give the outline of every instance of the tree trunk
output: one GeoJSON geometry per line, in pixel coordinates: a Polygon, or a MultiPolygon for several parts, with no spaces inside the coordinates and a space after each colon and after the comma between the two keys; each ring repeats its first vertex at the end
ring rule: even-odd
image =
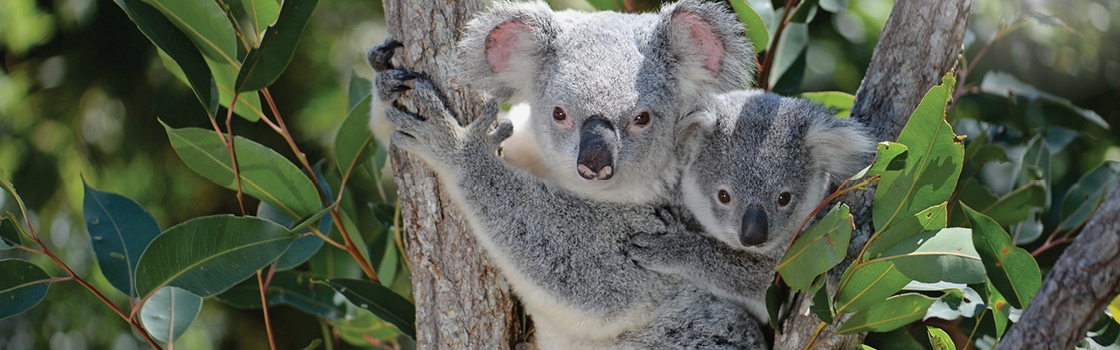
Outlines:
{"type": "Polygon", "coordinates": [[[1006,333],[995,349],[1071,349],[1085,337],[1086,333],[1103,313],[1109,303],[1120,291],[1120,190],[1114,190],[1101,205],[1073,243],[1065,250],[1044,281],[1040,289],[1020,318],[1006,333]]]}
{"type": "MultiPolygon", "coordinates": [[[[965,30],[975,0],[898,0],[895,4],[881,34],[869,67],[851,110],[851,115],[869,128],[874,138],[880,141],[895,140],[924,95],[931,88],[941,83],[941,78],[954,67],[961,51],[965,30]]],[[[857,230],[853,232],[847,260],[827,273],[830,287],[835,288],[843,272],[873,232],[871,210],[875,191],[856,191],[840,199],[850,206],[857,230]]],[[[800,295],[795,302],[790,316],[783,324],[784,333],[776,338],[774,349],[804,349],[820,322],[816,316],[808,313],[811,295],[800,295]]],[[[825,348],[839,349],[854,348],[862,341],[862,335],[834,336],[826,341],[825,348]]],[[[817,339],[823,339],[837,329],[851,314],[836,317],[835,326],[826,327],[817,339]]]]}
{"type": "MultiPolygon", "coordinates": [[[[417,310],[417,343],[419,349],[509,349],[519,338],[520,327],[514,299],[502,277],[477,245],[463,214],[443,191],[433,172],[419,159],[408,155],[395,147],[391,147],[391,157],[401,205],[406,255],[412,269],[413,292],[417,310]]],[[[473,15],[483,7],[482,2],[467,0],[425,1],[384,0],[385,15],[390,37],[403,43],[403,47],[396,50],[395,61],[396,66],[424,74],[442,87],[450,107],[463,123],[474,120],[480,111],[483,100],[481,95],[468,89],[453,76],[455,46],[462,28],[473,15]]]]}

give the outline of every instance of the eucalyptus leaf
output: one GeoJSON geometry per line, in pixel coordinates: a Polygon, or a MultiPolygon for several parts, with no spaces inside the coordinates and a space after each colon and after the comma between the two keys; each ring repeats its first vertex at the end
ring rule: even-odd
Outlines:
{"type": "Polygon", "coordinates": [[[892,261],[886,260],[879,260],[851,265],[843,275],[835,299],[835,315],[863,310],[884,300],[893,295],[907,285],[912,280],[897,269],[892,261]]]}
{"type": "Polygon", "coordinates": [[[19,232],[16,226],[17,224],[16,220],[6,217],[0,217],[0,250],[8,250],[13,249],[22,244],[19,232]]]}
{"type": "Polygon", "coordinates": [[[33,307],[43,300],[49,289],[51,277],[40,267],[28,261],[17,259],[5,259],[0,261],[0,302],[0,319],[7,318],[21,313],[33,307]]]}
{"type": "Polygon", "coordinates": [[[155,292],[152,296],[143,306],[140,312],[140,317],[145,329],[156,339],[166,343],[178,339],[196,318],[200,311],[203,302],[202,298],[182,289],[174,287],[164,287],[155,292]]]}
{"type": "Polygon", "coordinates": [[[344,178],[348,178],[363,163],[370,159],[376,149],[377,144],[371,131],[367,126],[369,122],[372,95],[366,95],[350,112],[340,127],[335,139],[334,147],[336,162],[344,178]]]}
{"type": "MultiPolygon", "coordinates": [[[[279,77],[293,57],[297,44],[307,22],[315,8],[319,0],[285,0],[274,25],[270,27],[261,40],[258,46],[249,51],[237,76],[234,86],[237,92],[258,90],[269,86],[279,77]]],[[[271,1],[269,0],[255,0],[259,1],[271,1]]]]}
{"type": "Polygon", "coordinates": [[[798,291],[806,291],[817,275],[827,271],[843,260],[847,252],[848,244],[854,225],[847,205],[841,203],[836,205],[823,219],[813,224],[795,240],[787,251],[776,269],[791,288],[798,291]]]}
{"type": "Polygon", "coordinates": [[[776,86],[780,78],[784,76],[793,67],[796,60],[802,56],[808,45],[808,29],[806,24],[802,23],[790,23],[785,27],[774,56],[769,78],[770,88],[776,86]]]}
{"type": "Polygon", "coordinates": [[[971,240],[972,232],[966,228],[945,228],[940,230],[921,233],[905,239],[883,253],[877,260],[888,260],[893,261],[897,269],[908,277],[917,281],[929,283],[943,281],[958,283],[979,283],[985,281],[984,266],[971,240]]]}
{"type": "MultiPolygon", "coordinates": [[[[322,204],[311,180],[292,163],[275,151],[250,140],[240,137],[235,137],[234,146],[240,170],[242,192],[259,199],[277,209],[286,216],[295,220],[320,211],[322,204]]],[[[222,186],[232,190],[238,189],[228,149],[223,144],[219,135],[211,130],[192,128],[173,129],[164,124],[172,146],[182,159],[192,170],[222,186]]]]}
{"type": "Polygon", "coordinates": [[[88,233],[102,273],[113,287],[132,298],[137,297],[133,281],[135,270],[141,255],[153,239],[162,232],[153,216],[137,203],[126,197],[114,193],[99,191],[89,186],[83,179],[84,192],[83,203],[83,213],[88,233]]]}
{"type": "Polygon", "coordinates": [[[1067,99],[1051,94],[1042,91],[1019,80],[1013,75],[1005,72],[995,71],[991,71],[986,73],[979,87],[981,91],[992,94],[1002,96],[1020,96],[1029,98],[1033,100],[1045,100],[1060,105],[1073,111],[1087,122],[1094,124],[1105,129],[1109,129],[1109,124],[1099,115],[1091,110],[1083,109],[1075,106],[1067,99]]]}
{"type": "MultiPolygon", "coordinates": [[[[292,306],[307,313],[334,321],[341,320],[346,314],[343,303],[335,298],[337,293],[328,286],[315,280],[315,275],[302,272],[287,270],[289,271],[276,271],[269,283],[266,295],[270,305],[282,304],[292,306]]],[[[251,309],[261,309],[261,300],[258,282],[255,278],[250,278],[215,296],[220,300],[238,308],[251,309]]]]}
{"type": "Polygon", "coordinates": [[[908,149],[906,145],[886,141],[878,143],[877,147],[878,155],[866,174],[868,176],[882,175],[885,171],[899,171],[905,169],[908,156],[908,149]]]}
{"type": "Polygon", "coordinates": [[[280,9],[278,2],[274,0],[241,0],[243,6],[247,15],[255,30],[257,44],[260,44],[260,39],[266,28],[276,22],[280,9]]]}
{"type": "MultiPolygon", "coordinates": [[[[215,83],[219,91],[220,103],[224,107],[229,108],[232,102],[235,92],[235,81],[240,70],[240,64],[221,63],[207,58],[207,62],[214,75],[215,83]]],[[[234,113],[248,120],[254,122],[264,117],[260,102],[260,98],[256,92],[244,92],[237,95],[237,104],[233,107],[234,113]]]]}
{"type": "Polygon", "coordinates": [[[835,313],[834,314],[832,299],[829,295],[827,285],[827,277],[824,273],[818,276],[818,280],[821,285],[813,294],[812,302],[809,311],[816,315],[823,323],[832,324],[834,319],[835,313]]]}
{"type": "Polygon", "coordinates": [[[1029,300],[1037,293],[1041,284],[1041,277],[1039,268],[1033,257],[1025,250],[1016,246],[1011,242],[1011,238],[997,222],[964,205],[964,211],[969,219],[974,233],[972,237],[977,251],[982,259],[988,277],[995,288],[999,290],[1011,305],[1022,310],[1029,304],[1029,300]]]}
{"type": "Polygon", "coordinates": [[[899,224],[884,232],[867,243],[866,253],[863,259],[868,260],[877,258],[886,251],[900,242],[917,234],[924,232],[941,230],[947,226],[947,203],[941,203],[941,204],[928,208],[903,221],[899,224]]]}
{"type": "Polygon", "coordinates": [[[143,1],[164,14],[167,19],[177,27],[201,50],[204,55],[216,61],[232,64],[237,63],[237,44],[233,27],[225,13],[217,2],[207,1],[152,0],[143,1]]]}
{"type": "Polygon", "coordinates": [[[802,98],[809,99],[822,104],[826,107],[836,110],[835,117],[842,118],[846,118],[850,116],[850,111],[855,99],[854,96],[843,92],[833,91],[828,91],[826,92],[812,92],[800,94],[802,98]]]}
{"type": "Polygon", "coordinates": [[[754,52],[756,53],[765,51],[769,44],[770,36],[768,32],[766,23],[761,15],[749,4],[744,0],[730,0],[730,3],[744,27],[748,38],[752,44],[754,52]]]}
{"type": "Polygon", "coordinates": [[[941,329],[927,326],[927,332],[929,336],[931,345],[934,350],[956,350],[955,344],[946,332],[941,329]]]}
{"type": "Polygon", "coordinates": [[[587,0],[587,2],[597,9],[603,11],[616,11],[621,10],[619,0],[587,0]]]}
{"type": "Polygon", "coordinates": [[[837,334],[851,334],[867,332],[883,332],[892,330],[918,320],[922,319],[928,307],[936,300],[920,294],[904,294],[890,298],[867,309],[856,313],[845,322],[837,332],[837,334]]]}
{"type": "Polygon", "coordinates": [[[361,280],[336,278],[327,280],[326,283],[343,295],[351,302],[358,306],[371,312],[383,320],[394,325],[403,333],[414,339],[416,334],[415,317],[415,305],[403,297],[380,285],[368,280],[361,280]]]}
{"type": "Polygon", "coordinates": [[[768,287],[765,295],[765,299],[770,326],[775,330],[777,334],[782,334],[782,323],[779,317],[782,305],[781,288],[778,284],[773,284],[768,287]]]}
{"type": "MultiPolygon", "coordinates": [[[[317,252],[324,243],[323,239],[313,233],[308,229],[301,229],[296,233],[302,235],[302,237],[293,242],[287,251],[277,260],[276,267],[277,270],[285,270],[293,268],[303,263],[317,252]]],[[[258,205],[257,215],[258,217],[271,221],[292,230],[296,223],[263,201],[258,205]]],[[[319,231],[325,234],[329,233],[332,226],[332,222],[329,218],[320,220],[318,227],[319,231]]]]}
{"type": "Polygon", "coordinates": [[[356,72],[351,71],[350,82],[348,90],[348,111],[353,110],[355,106],[367,96],[371,95],[372,86],[370,81],[361,77],[357,76],[356,72]]]}
{"type": "Polygon", "coordinates": [[[1084,176],[1068,189],[1061,205],[1062,229],[1071,229],[1084,223],[1106,197],[1110,193],[1120,184],[1120,163],[1111,161],[1103,164],[1084,176]]]}
{"type": "Polygon", "coordinates": [[[137,295],[146,297],[166,286],[176,286],[202,297],[218,294],[252,275],[278,258],[299,236],[290,232],[282,226],[260,218],[221,215],[196,218],[169,229],[152,241],[141,257],[136,272],[137,295]]]}

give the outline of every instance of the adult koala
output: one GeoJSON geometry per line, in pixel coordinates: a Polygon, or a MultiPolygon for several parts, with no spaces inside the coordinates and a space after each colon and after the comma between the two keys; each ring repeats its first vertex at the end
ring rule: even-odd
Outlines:
{"type": "Polygon", "coordinates": [[[715,97],[701,110],[688,116],[682,123],[691,127],[687,132],[698,133],[700,137],[688,137],[682,147],[684,167],[680,188],[680,200],[703,229],[703,236],[680,231],[664,235],[638,234],[633,237],[630,256],[641,265],[652,270],[679,276],[705,288],[721,298],[735,301],[744,306],[762,323],[768,320],[765,304],[765,292],[773,280],[774,272],[792,237],[817,206],[831,193],[831,189],[871,162],[875,144],[867,135],[864,127],[852,119],[833,117],[831,111],[809,100],[784,97],[759,90],[727,92],[715,97]]]}
{"type": "MultiPolygon", "coordinates": [[[[499,2],[470,22],[459,45],[459,79],[490,93],[493,97],[513,103],[527,101],[530,107],[528,122],[503,146],[504,159],[582,197],[612,202],[649,203],[666,197],[679,176],[672,141],[676,120],[709,94],[745,88],[753,75],[754,56],[738,17],[723,4],[693,0],[686,0],[665,6],[658,14],[625,14],[606,12],[553,11],[543,2],[523,3],[499,2]]],[[[368,56],[371,65],[379,70],[375,90],[382,92],[371,111],[371,127],[379,140],[387,140],[389,126],[383,120],[385,105],[399,93],[379,86],[396,86],[413,76],[388,69],[388,59],[394,44],[372,49],[368,56]]]]}

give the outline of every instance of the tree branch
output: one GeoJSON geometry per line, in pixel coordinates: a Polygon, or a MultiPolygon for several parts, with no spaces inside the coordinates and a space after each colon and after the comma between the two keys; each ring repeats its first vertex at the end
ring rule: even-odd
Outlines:
{"type": "MultiPolygon", "coordinates": [[[[450,201],[431,170],[420,160],[392,147],[391,157],[400,200],[406,255],[412,269],[413,291],[417,309],[417,337],[418,349],[509,349],[519,339],[519,322],[513,297],[498,271],[489,262],[476,242],[463,213],[450,201]]],[[[396,65],[425,75],[440,85],[445,92],[450,109],[455,111],[461,123],[473,120],[481,110],[482,96],[468,89],[452,75],[454,64],[454,48],[462,28],[472,15],[483,8],[481,1],[464,0],[432,1],[387,0],[383,3],[390,37],[403,43],[404,47],[396,49],[396,65]]],[[[407,92],[402,102],[407,102],[407,92]]],[[[419,110],[422,115],[429,111],[419,110]]]]}
{"type": "Polygon", "coordinates": [[[1111,300],[1120,290],[1120,190],[1114,190],[1102,204],[1072,244],[1064,251],[1045,279],[1040,289],[1020,318],[1019,322],[1009,329],[995,349],[1071,349],[1082,339],[1101,315],[1111,300]]]}

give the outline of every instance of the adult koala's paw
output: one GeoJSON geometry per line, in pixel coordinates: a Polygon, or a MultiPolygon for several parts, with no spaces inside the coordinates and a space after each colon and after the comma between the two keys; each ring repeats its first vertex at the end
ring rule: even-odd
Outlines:
{"type": "Polygon", "coordinates": [[[421,156],[434,166],[443,167],[451,165],[462,144],[465,132],[464,128],[460,127],[445,106],[436,87],[429,81],[425,79],[418,79],[414,83],[415,87],[411,96],[417,108],[423,115],[411,112],[398,105],[394,105],[386,110],[386,117],[388,121],[395,129],[391,135],[391,142],[404,150],[421,156]]]}
{"type": "Polygon", "coordinates": [[[702,238],[694,234],[684,233],[651,234],[645,233],[639,233],[632,236],[629,257],[640,266],[653,271],[670,274],[680,272],[682,267],[690,264],[689,262],[698,258],[698,254],[705,254],[700,249],[704,246],[702,238]]]}

